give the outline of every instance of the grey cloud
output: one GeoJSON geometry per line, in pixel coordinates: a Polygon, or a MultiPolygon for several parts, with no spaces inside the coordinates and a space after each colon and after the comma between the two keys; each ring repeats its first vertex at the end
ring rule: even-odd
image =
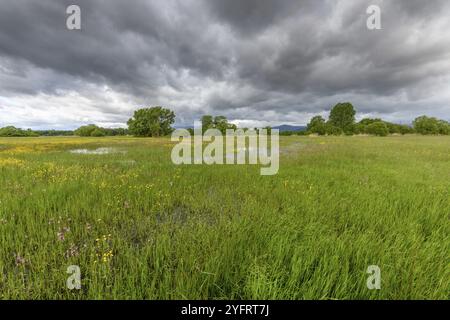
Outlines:
{"type": "MultiPolygon", "coordinates": [[[[152,1],[136,0],[125,1],[113,0],[40,0],[0,0],[0,99],[0,106],[20,104],[21,108],[40,107],[39,114],[46,111],[41,98],[45,94],[70,104],[68,96],[82,106],[83,119],[101,115],[101,121],[113,123],[125,121],[134,108],[144,105],[164,104],[176,110],[178,123],[186,124],[208,112],[225,114],[232,119],[249,119],[271,122],[290,121],[298,115],[298,122],[305,122],[305,117],[328,110],[334,102],[353,100],[360,112],[379,114],[406,122],[424,110],[449,119],[450,93],[441,83],[450,80],[450,2],[443,0],[350,1],[336,0],[288,0],[284,1],[266,0],[185,0],[152,1]],[[68,31],[65,27],[65,9],[70,4],[79,4],[82,10],[82,31],[68,31]],[[372,3],[381,5],[383,31],[369,31],[366,27],[366,7],[372,3]]],[[[34,119],[20,119],[24,114],[17,112],[17,122],[35,123],[34,119]]],[[[80,120],[66,109],[68,119],[80,120]]]]}

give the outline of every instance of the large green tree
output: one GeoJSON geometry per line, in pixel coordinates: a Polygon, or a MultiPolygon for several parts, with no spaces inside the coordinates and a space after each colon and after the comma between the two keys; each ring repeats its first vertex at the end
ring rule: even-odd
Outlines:
{"type": "Polygon", "coordinates": [[[330,124],[341,129],[345,132],[353,131],[353,126],[355,122],[355,117],[356,111],[351,103],[339,103],[333,107],[330,113],[329,120],[330,124]]]}
{"type": "Polygon", "coordinates": [[[140,109],[135,111],[133,117],[129,119],[127,123],[129,128],[130,133],[136,136],[143,137],[155,137],[164,136],[170,134],[173,130],[171,126],[175,120],[175,116],[174,111],[158,106],[156,107],[146,108],[140,109]]]}

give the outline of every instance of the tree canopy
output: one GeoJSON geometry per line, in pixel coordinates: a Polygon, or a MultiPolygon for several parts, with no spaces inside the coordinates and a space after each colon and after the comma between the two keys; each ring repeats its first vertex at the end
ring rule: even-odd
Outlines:
{"type": "Polygon", "coordinates": [[[347,102],[348,103],[339,103],[333,107],[330,113],[329,119],[329,123],[334,126],[338,127],[344,131],[351,131],[352,127],[355,122],[355,116],[356,112],[352,104],[347,102]]]}
{"type": "Polygon", "coordinates": [[[309,124],[307,126],[307,130],[312,133],[315,133],[321,135],[325,135],[326,133],[326,123],[325,119],[321,116],[316,116],[311,119],[309,124]]]}
{"type": "Polygon", "coordinates": [[[414,120],[413,125],[416,132],[425,135],[434,135],[439,134],[446,135],[450,134],[450,125],[447,121],[436,119],[438,118],[424,116],[420,116],[414,120]]]}
{"type": "Polygon", "coordinates": [[[389,134],[389,130],[387,124],[382,121],[375,121],[377,122],[373,122],[368,125],[367,126],[366,133],[378,136],[386,136],[389,134]]]}
{"type": "Polygon", "coordinates": [[[99,129],[99,127],[93,124],[88,125],[82,126],[77,129],[74,131],[75,135],[81,136],[84,137],[91,136],[94,131],[98,129],[99,129]]]}
{"type": "Polygon", "coordinates": [[[209,129],[217,129],[223,133],[221,134],[225,134],[227,129],[237,129],[236,125],[229,123],[226,117],[224,116],[216,116],[214,117],[210,115],[203,115],[201,119],[203,132],[207,131],[209,129]]]}
{"type": "Polygon", "coordinates": [[[171,126],[175,120],[175,116],[174,111],[158,106],[156,107],[146,108],[140,109],[135,111],[133,117],[129,119],[127,123],[129,128],[130,133],[136,136],[141,137],[157,137],[164,136],[170,134],[173,130],[171,126]]]}

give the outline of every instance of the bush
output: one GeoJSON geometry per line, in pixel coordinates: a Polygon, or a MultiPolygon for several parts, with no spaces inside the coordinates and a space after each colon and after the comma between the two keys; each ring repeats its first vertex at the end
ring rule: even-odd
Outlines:
{"type": "Polygon", "coordinates": [[[368,125],[366,129],[367,133],[370,134],[378,136],[386,136],[389,134],[389,130],[387,125],[383,122],[375,122],[373,123],[368,125]]]}
{"type": "Polygon", "coordinates": [[[91,136],[94,131],[101,128],[93,124],[89,124],[91,125],[82,126],[77,129],[74,131],[75,135],[81,136],[83,137],[87,137],[91,136]]]}
{"type": "Polygon", "coordinates": [[[95,129],[93,132],[92,130],[91,136],[94,137],[102,137],[106,135],[106,133],[100,128],[95,129]]]}
{"type": "Polygon", "coordinates": [[[414,128],[416,132],[424,135],[428,135],[439,134],[439,122],[436,118],[424,116],[423,116],[416,118],[413,123],[414,128]]]}
{"type": "Polygon", "coordinates": [[[343,130],[339,127],[332,125],[331,123],[327,123],[325,127],[326,133],[328,135],[341,135],[343,134],[343,130]]]}
{"type": "Polygon", "coordinates": [[[438,133],[442,135],[449,135],[450,133],[450,123],[447,122],[443,120],[438,120],[438,125],[437,123],[438,129],[438,133]]]}
{"type": "Polygon", "coordinates": [[[399,125],[399,133],[403,135],[408,134],[414,133],[415,132],[413,128],[409,126],[405,125],[399,125]]]}
{"type": "Polygon", "coordinates": [[[82,126],[73,132],[76,135],[84,137],[88,137],[93,136],[91,137],[113,136],[123,136],[128,134],[128,130],[127,129],[119,128],[103,128],[93,124],[89,124],[91,125],[82,126]]]}
{"type": "Polygon", "coordinates": [[[314,116],[310,121],[307,126],[307,131],[310,133],[321,135],[325,135],[326,133],[326,123],[322,116],[314,116]]]}

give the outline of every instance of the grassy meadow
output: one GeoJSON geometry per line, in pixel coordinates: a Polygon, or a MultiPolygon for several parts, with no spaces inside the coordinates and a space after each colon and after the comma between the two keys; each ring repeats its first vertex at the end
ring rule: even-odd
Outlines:
{"type": "Polygon", "coordinates": [[[173,165],[170,156],[173,143],[168,139],[116,137],[112,138],[0,138],[0,299],[320,299],[448,299],[450,290],[450,137],[411,136],[385,137],[281,137],[280,170],[276,176],[260,176],[260,166],[243,165],[235,166],[173,165]],[[67,290],[67,268],[71,265],[81,266],[82,290],[67,290]],[[378,265],[381,269],[381,290],[369,290],[366,285],[368,265],[378,265]],[[100,154],[70,153],[75,149],[95,149],[102,147],[114,148],[112,153],[100,154]]]}

